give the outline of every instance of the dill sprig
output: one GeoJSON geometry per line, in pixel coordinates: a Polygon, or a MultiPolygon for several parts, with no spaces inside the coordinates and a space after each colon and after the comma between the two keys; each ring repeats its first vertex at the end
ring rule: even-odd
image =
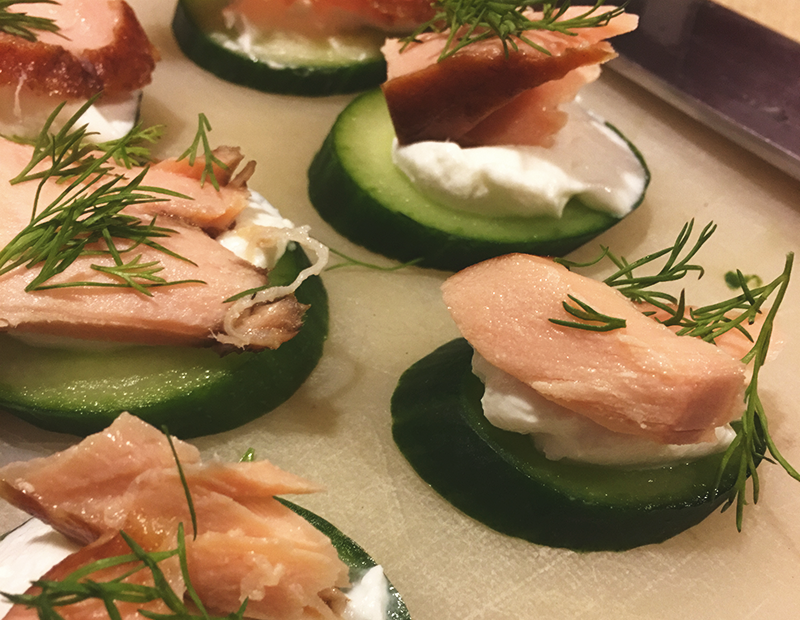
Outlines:
{"type": "MultiPolygon", "coordinates": [[[[78,126],[80,119],[96,100],[98,96],[94,96],[86,102],[53,134],[51,130],[66,103],[59,104],[48,117],[36,138],[29,140],[16,140],[33,146],[33,152],[30,161],[17,176],[10,180],[11,185],[29,181],[47,178],[64,179],[78,175],[86,171],[97,160],[92,154],[96,147],[89,142],[90,133],[86,124],[78,126]],[[48,166],[41,166],[50,159],[48,166]]],[[[98,168],[97,172],[106,171],[111,168],[98,168]]]]}
{"type": "MultiPolygon", "coordinates": [[[[770,284],[762,288],[777,292],[772,306],[767,313],[761,329],[754,345],[742,361],[753,363],[751,380],[745,391],[746,410],[741,420],[741,430],[727,450],[724,456],[718,479],[718,485],[723,471],[738,449],[741,448],[734,493],[723,506],[723,511],[736,503],[736,520],[738,531],[742,529],[744,507],[747,503],[747,479],[751,478],[753,503],[757,503],[760,489],[759,476],[756,468],[762,458],[778,463],[793,479],[800,481],[800,474],[781,454],[769,432],[767,416],[758,393],[758,385],[761,368],[766,360],[775,316],[789,284],[794,254],[788,254],[783,273],[770,284]]],[[[746,290],[746,277],[739,273],[741,283],[747,298],[752,296],[746,290]]]]}
{"type": "Polygon", "coordinates": [[[139,609],[141,615],[152,620],[243,620],[247,603],[246,599],[236,612],[225,616],[212,616],[205,609],[189,578],[183,525],[179,523],[176,549],[157,552],[147,552],[123,531],[119,532],[132,553],[95,561],[72,572],[61,581],[43,580],[34,581],[32,585],[41,590],[33,594],[13,594],[0,592],[7,599],[13,603],[36,609],[40,620],[65,620],[57,608],[89,600],[101,600],[112,620],[123,617],[116,603],[131,603],[143,605],[161,599],[171,612],[162,614],[139,609]],[[186,604],[183,599],[171,586],[160,565],[164,560],[178,556],[186,590],[197,611],[186,604]],[[123,573],[111,580],[105,581],[94,580],[92,576],[123,566],[123,573]],[[124,580],[144,571],[148,571],[153,584],[131,583],[124,580]]]}
{"type": "Polygon", "coordinates": [[[740,271],[730,271],[725,273],[724,279],[727,286],[734,290],[740,288],[741,279],[743,276],[745,281],[748,285],[753,284],[756,286],[760,286],[763,284],[763,280],[756,274],[743,275],[740,271]]]}
{"type": "Polygon", "coordinates": [[[197,518],[194,503],[192,497],[184,471],[176,450],[172,437],[165,424],[161,429],[167,440],[177,468],[181,485],[185,495],[193,529],[193,536],[196,540],[197,534],[197,518]]]}
{"type": "Polygon", "coordinates": [[[574,302],[576,306],[571,305],[567,302],[562,302],[562,306],[567,313],[583,321],[588,321],[588,323],[581,323],[556,319],[550,319],[551,323],[567,327],[573,327],[589,331],[605,332],[625,327],[626,323],[625,319],[613,317],[603,314],[595,310],[585,303],[579,300],[573,295],[568,295],[569,299],[574,302]]]}
{"type": "MultiPolygon", "coordinates": [[[[734,328],[752,341],[751,337],[744,324],[752,324],[765,302],[780,285],[783,275],[768,285],[748,288],[752,278],[737,271],[736,280],[743,293],[724,301],[692,309],[686,305],[684,290],[677,296],[652,287],[682,279],[694,271],[700,279],[704,274],[704,267],[691,261],[716,230],[716,225],[710,222],[702,230],[693,245],[689,246],[695,222],[691,221],[683,226],[673,245],[631,262],[603,247],[600,257],[587,263],[577,263],[564,259],[555,260],[569,268],[592,266],[607,257],[619,269],[602,281],[607,285],[614,288],[634,302],[648,305],[662,312],[666,318],[654,317],[658,321],[666,325],[679,327],[678,334],[696,337],[712,343],[720,336],[734,328]],[[641,274],[637,271],[661,258],[665,258],[663,265],[656,273],[641,274]]],[[[584,324],[572,323],[572,327],[588,329],[584,324]]],[[[587,305],[584,311],[601,314],[587,305]]],[[[653,315],[657,310],[647,310],[644,314],[653,315]]]]}
{"type": "MultiPolygon", "coordinates": [[[[604,246],[600,257],[586,263],[578,263],[564,259],[555,260],[570,268],[591,266],[608,257],[619,269],[603,281],[635,302],[648,304],[663,312],[665,317],[652,317],[667,326],[678,327],[677,335],[695,337],[711,343],[728,331],[736,329],[754,343],[741,360],[747,364],[752,363],[751,379],[745,391],[745,410],[736,437],[724,454],[716,485],[719,489],[723,473],[738,453],[737,475],[732,494],[724,506],[723,511],[736,503],[736,526],[741,532],[744,507],[747,503],[747,480],[751,479],[753,503],[758,501],[760,485],[756,466],[764,459],[777,463],[793,478],[800,481],[800,473],[790,465],[777,448],[769,432],[767,418],[758,390],[760,371],[766,360],[775,317],[789,284],[793,261],[793,252],[787,255],[783,272],[769,284],[761,285],[761,279],[735,271],[735,280],[742,294],[714,304],[695,308],[686,306],[684,290],[678,297],[651,287],[679,280],[691,273],[698,273],[698,279],[704,275],[703,267],[692,262],[695,255],[716,230],[714,223],[706,224],[693,245],[688,245],[694,228],[691,220],[682,229],[673,245],[632,262],[617,256],[604,246]],[[637,270],[665,257],[663,266],[654,274],[640,275],[637,270]],[[755,342],[745,326],[753,324],[759,315],[765,316],[755,342]],[[774,295],[772,304],[765,314],[764,305],[774,295]]],[[[570,296],[581,308],[581,312],[572,312],[565,301],[562,306],[571,314],[585,321],[604,321],[603,325],[610,324],[614,318],[603,315],[586,304],[570,296]]],[[[552,323],[592,331],[602,331],[593,323],[581,323],[550,319],[552,323]]],[[[730,284],[733,279],[728,275],[725,280],[730,284]]],[[[648,311],[643,314],[654,315],[655,311],[648,311]]]]}
{"type": "Polygon", "coordinates": [[[59,28],[55,21],[49,18],[32,16],[24,12],[10,11],[9,7],[13,5],[26,4],[59,4],[54,0],[0,0],[0,32],[19,37],[31,42],[38,41],[38,34],[34,31],[58,32],[59,28]]]}
{"type": "Polygon", "coordinates": [[[395,265],[383,266],[359,260],[352,257],[330,247],[329,249],[331,253],[343,259],[343,261],[326,267],[324,271],[330,271],[346,267],[358,266],[377,271],[382,271],[391,272],[401,270],[408,267],[413,266],[421,262],[422,258],[419,258],[395,265]]]}
{"type": "Polygon", "coordinates": [[[52,125],[64,106],[58,106],[46,121],[39,135],[34,139],[31,160],[11,182],[39,181],[29,223],[0,252],[0,276],[22,265],[29,269],[40,267],[39,273],[25,288],[29,291],[81,286],[131,288],[151,297],[150,288],[203,282],[199,280],[168,281],[156,274],[163,269],[159,261],[143,262],[141,253],[126,258],[141,246],[147,246],[171,257],[193,264],[190,260],[164,247],[156,240],[175,234],[173,229],[157,226],[155,216],[149,223],[122,212],[126,207],[165,200],[169,197],[189,198],[172,190],[142,185],[148,168],[131,178],[110,172],[113,160],[133,162],[146,155],[139,142],[153,137],[156,133],[146,130],[133,131],[121,139],[98,146],[87,143],[87,125],[77,126],[80,118],[94,100],[90,100],[65,122],[57,132],[51,133],[52,125]],[[81,256],[110,256],[114,265],[92,265],[92,269],[107,275],[112,281],[49,283],[51,279],[64,271],[81,256]],[[44,185],[55,180],[65,187],[52,202],[41,208],[39,204],[44,185]]]}
{"type": "Polygon", "coordinates": [[[403,40],[405,46],[418,40],[419,35],[428,31],[439,32],[450,31],[447,40],[439,59],[441,61],[453,55],[464,47],[473,43],[495,37],[500,39],[507,58],[511,50],[518,51],[518,41],[550,56],[549,51],[526,36],[526,31],[543,30],[574,36],[577,29],[590,28],[607,25],[611,19],[624,12],[625,1],[620,7],[609,7],[608,11],[598,12],[606,0],[597,0],[595,4],[579,15],[566,19],[561,19],[571,4],[571,0],[525,0],[521,1],[499,0],[438,0],[432,4],[436,10],[435,15],[403,40]],[[541,15],[532,20],[527,11],[539,11],[541,15]]]}
{"type": "Polygon", "coordinates": [[[162,137],[165,129],[165,125],[156,125],[145,127],[142,123],[138,123],[125,137],[115,140],[100,142],[94,145],[95,150],[110,153],[116,165],[125,167],[129,169],[146,165],[154,161],[150,146],[156,144],[162,137]]]}
{"type": "Polygon", "coordinates": [[[12,137],[13,141],[33,146],[33,153],[29,162],[17,176],[9,181],[13,184],[50,177],[61,180],[73,177],[84,172],[101,157],[108,162],[107,166],[99,167],[97,171],[111,171],[111,162],[129,169],[135,166],[143,166],[155,160],[148,145],[154,144],[163,136],[164,125],[145,127],[140,123],[124,136],[118,139],[96,143],[91,140],[95,133],[89,131],[86,124],[78,125],[82,116],[98,99],[100,95],[95,95],[86,102],[54,132],[51,132],[66,103],[58,105],[48,117],[38,135],[32,139],[12,137]],[[42,168],[43,162],[49,162],[49,166],[42,168]]]}
{"type": "Polygon", "coordinates": [[[208,178],[216,190],[219,191],[220,187],[214,171],[215,164],[224,170],[229,169],[227,165],[215,156],[208,139],[208,133],[212,128],[205,114],[200,113],[198,117],[198,128],[194,139],[190,147],[178,157],[178,161],[188,158],[189,165],[193,166],[198,155],[198,151],[202,145],[203,152],[202,156],[204,159],[204,168],[201,177],[201,185],[204,185],[208,178]]]}

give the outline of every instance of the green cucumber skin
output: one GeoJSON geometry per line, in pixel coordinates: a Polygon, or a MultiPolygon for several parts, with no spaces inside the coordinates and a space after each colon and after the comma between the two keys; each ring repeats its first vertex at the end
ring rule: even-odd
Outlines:
{"type": "MultiPolygon", "coordinates": [[[[383,161],[365,164],[373,167],[370,187],[366,188],[356,179],[352,153],[358,150],[357,140],[368,140],[374,135],[375,123],[390,123],[388,113],[375,112],[374,107],[386,105],[377,89],[361,95],[342,112],[313,160],[308,173],[309,197],[316,210],[336,231],[352,241],[372,251],[403,262],[417,260],[420,266],[455,271],[496,256],[517,252],[551,256],[562,256],[579,247],[619,222],[618,218],[589,209],[574,197],[568,205],[563,218],[508,218],[506,238],[484,233],[480,228],[481,216],[457,215],[471,224],[462,231],[446,230],[421,222],[399,204],[412,200],[422,208],[443,211],[441,207],[419,194],[394,166],[383,161]],[[391,204],[393,187],[403,185],[398,204],[391,204]],[[521,235],[517,232],[520,222],[526,226],[526,232],[521,235]],[[360,137],[352,134],[361,123],[360,137]]],[[[650,179],[650,173],[642,156],[634,146],[625,140],[642,165],[645,173],[645,191],[650,179]]],[[[644,191],[633,208],[637,208],[644,199],[644,191]]],[[[390,152],[385,155],[391,163],[390,152]]],[[[494,218],[495,225],[501,220],[494,218]]]]}
{"type": "Polygon", "coordinates": [[[484,387],[471,371],[472,348],[464,339],[450,341],[408,369],[401,378],[392,399],[393,436],[398,447],[421,478],[458,509],[495,530],[539,544],[581,551],[626,550],[642,545],[662,542],[699,523],[734,494],[736,454],[724,472],[717,494],[713,490],[723,455],[713,455],[697,461],[649,470],[630,470],[549,460],[535,451],[529,437],[494,428],[487,422],[474,424],[482,415],[480,400],[484,387]],[[533,469],[516,457],[524,449],[532,454],[533,469]],[[664,484],[676,488],[677,497],[658,491],[664,484]]]}
{"type": "MultiPolygon", "coordinates": [[[[187,356],[187,370],[210,359],[217,365],[207,380],[187,391],[180,390],[180,384],[151,387],[143,390],[130,389],[125,378],[107,382],[99,380],[103,394],[82,393],[75,380],[62,384],[56,376],[49,385],[69,398],[40,400],[34,390],[15,384],[0,368],[0,408],[46,430],[84,436],[103,430],[123,411],[127,411],[160,428],[165,424],[173,435],[182,438],[191,438],[230,430],[257,418],[285,402],[302,384],[316,366],[321,357],[328,330],[328,303],[325,289],[319,277],[311,277],[302,284],[296,294],[298,300],[310,306],[305,315],[303,327],[297,335],[277,349],[229,354],[221,358],[207,349],[180,349],[179,354],[187,356]],[[125,396],[114,399],[115,389],[125,396]]],[[[287,252],[273,274],[275,285],[288,278],[310,263],[301,249],[287,252]]],[[[53,350],[36,351],[36,347],[21,347],[26,363],[35,364],[38,355],[57,356],[55,366],[70,364],[75,354],[53,350]]],[[[6,351],[3,364],[12,367],[19,362],[6,351]]],[[[160,356],[161,347],[149,347],[146,355],[160,356]]],[[[108,356],[98,354],[102,364],[108,356]]]]}
{"type": "MultiPolygon", "coordinates": [[[[350,580],[355,581],[371,568],[377,565],[375,561],[363,548],[328,521],[314,513],[302,507],[280,497],[275,497],[278,501],[286,506],[303,518],[331,540],[340,558],[350,569],[350,580]]],[[[400,594],[387,578],[389,594],[389,601],[385,616],[387,620],[410,620],[411,616],[400,594]]]]}
{"type": "Polygon", "coordinates": [[[269,93],[315,97],[358,92],[374,87],[386,80],[386,61],[381,57],[341,66],[301,66],[274,68],[225,48],[207,36],[193,18],[190,12],[185,6],[185,0],[179,0],[172,23],[173,34],[183,53],[191,60],[204,69],[226,81],[269,93]]]}

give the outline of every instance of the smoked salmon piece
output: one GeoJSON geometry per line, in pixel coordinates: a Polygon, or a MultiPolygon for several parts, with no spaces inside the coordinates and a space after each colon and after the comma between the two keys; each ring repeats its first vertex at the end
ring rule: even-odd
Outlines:
{"type": "Polygon", "coordinates": [[[549,259],[529,255],[515,254],[488,260],[456,274],[443,284],[444,300],[462,334],[478,352],[492,364],[530,386],[543,397],[576,412],[613,431],[648,437],[661,443],[682,444],[707,440],[713,433],[713,429],[741,416],[744,407],[745,365],[721,348],[694,338],[678,336],[668,328],[642,314],[635,305],[618,292],[604,284],[573,273],[549,259]],[[561,307],[570,294],[605,315],[626,319],[626,327],[607,332],[595,332],[553,324],[549,319],[577,321],[561,307]]]}
{"type": "MultiPolygon", "coordinates": [[[[142,254],[141,262],[160,261],[164,269],[156,275],[168,281],[197,280],[204,282],[154,288],[152,297],[124,288],[79,287],[26,292],[25,288],[38,273],[38,269],[20,266],[0,276],[0,330],[146,344],[193,345],[213,345],[216,335],[231,336],[224,321],[231,305],[224,301],[242,291],[263,286],[267,283],[267,273],[239,258],[212,238],[228,228],[247,203],[249,194],[242,182],[215,190],[210,182],[200,186],[196,172],[203,162],[195,161],[195,167],[167,162],[149,169],[143,184],[175,191],[187,196],[131,206],[124,211],[149,223],[155,215],[157,225],[175,230],[175,234],[158,240],[163,246],[194,262],[186,262],[141,244],[127,258],[142,254]]],[[[4,247],[29,223],[38,181],[30,181],[14,185],[8,183],[31,159],[30,147],[3,140],[0,144],[0,209],[3,217],[0,227],[0,247],[4,247]]],[[[269,304],[257,305],[237,318],[233,330],[247,335],[236,344],[251,349],[276,348],[294,336],[300,328],[305,307],[291,295],[269,304]]],[[[109,256],[83,256],[53,279],[53,283],[110,281],[107,276],[91,268],[91,264],[114,265],[109,256]]],[[[42,189],[40,208],[54,200],[64,187],[49,181],[42,189]]],[[[118,170],[120,174],[134,175],[141,171],[118,170]]]]}
{"type": "Polygon", "coordinates": [[[53,19],[59,27],[59,33],[37,32],[38,41],[32,42],[10,34],[0,33],[0,87],[7,86],[16,90],[18,96],[31,92],[39,95],[56,96],[61,100],[85,100],[103,91],[106,98],[130,93],[149,84],[158,56],[131,8],[123,0],[60,0],[55,4],[40,3],[11,5],[8,10],[53,19]]]}
{"type": "Polygon", "coordinates": [[[588,65],[571,70],[563,78],[547,82],[537,87],[524,91],[494,112],[490,114],[457,140],[463,146],[539,146],[550,148],[555,142],[555,135],[567,124],[568,114],[559,107],[574,100],[580,88],[598,78],[600,74],[600,65],[588,65]]]}
{"type": "Polygon", "coordinates": [[[339,617],[330,608],[344,596],[338,589],[348,585],[348,571],[328,538],[272,496],[277,493],[293,494],[315,492],[319,487],[263,461],[243,463],[201,462],[196,448],[174,439],[196,512],[197,532],[195,538],[186,496],[166,436],[139,419],[124,413],[107,429],[56,455],[0,468],[0,496],[79,542],[89,543],[79,561],[91,561],[111,547],[118,554],[117,532],[122,529],[147,551],[175,549],[179,523],[185,528],[189,577],[205,606],[221,615],[235,612],[247,598],[247,617],[267,620],[339,617]]]}
{"type": "MultiPolygon", "coordinates": [[[[574,36],[548,31],[527,31],[525,35],[548,51],[549,55],[523,43],[506,56],[500,39],[492,38],[466,46],[441,62],[436,61],[444,48],[449,33],[425,33],[402,51],[403,44],[395,39],[388,40],[382,49],[388,65],[388,79],[382,86],[399,144],[404,145],[427,140],[457,142],[463,146],[473,146],[484,143],[499,144],[498,139],[489,139],[494,127],[479,131],[476,126],[523,93],[554,81],[564,80],[572,71],[606,62],[616,55],[605,39],[635,29],[638,21],[636,15],[623,14],[613,18],[606,26],[576,30],[574,36]]],[[[541,109],[550,110],[597,74],[583,71],[533,99],[532,104],[541,109]]],[[[572,7],[564,14],[564,19],[585,13],[590,7],[572,7]]],[[[540,139],[523,138],[517,144],[541,144],[540,139]]],[[[551,131],[559,128],[557,119],[551,131]]]]}

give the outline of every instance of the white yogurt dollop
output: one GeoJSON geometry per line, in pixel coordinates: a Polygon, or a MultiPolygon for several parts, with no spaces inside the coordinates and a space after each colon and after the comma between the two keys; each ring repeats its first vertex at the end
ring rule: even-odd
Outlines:
{"type": "Polygon", "coordinates": [[[392,156],[394,163],[415,185],[419,191],[437,202],[457,210],[500,216],[536,216],[561,217],[564,207],[572,196],[580,197],[587,206],[620,218],[629,213],[645,188],[646,174],[640,162],[622,138],[597,118],[574,103],[563,107],[569,114],[569,120],[556,136],[554,146],[550,148],[533,146],[481,147],[463,148],[454,143],[426,141],[400,147],[395,139],[392,156]]]}
{"type": "Polygon", "coordinates": [[[735,431],[728,425],[716,428],[714,441],[682,445],[661,444],[643,437],[615,432],[601,426],[583,416],[546,399],[528,385],[492,365],[476,352],[473,358],[473,372],[486,385],[482,403],[485,416],[491,424],[504,430],[531,435],[536,448],[552,460],[568,459],[601,465],[638,466],[655,466],[685,460],[692,460],[725,450],[735,437],[735,431]]]}

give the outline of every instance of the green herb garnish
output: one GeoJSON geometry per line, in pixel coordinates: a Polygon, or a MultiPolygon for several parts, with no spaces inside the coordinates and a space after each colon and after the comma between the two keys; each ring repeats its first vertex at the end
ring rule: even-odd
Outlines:
{"type": "MultiPolygon", "coordinates": [[[[678,296],[653,288],[658,285],[679,280],[695,271],[700,279],[704,274],[703,267],[691,261],[717,228],[712,222],[705,226],[693,246],[687,246],[693,231],[693,222],[688,222],[682,229],[673,245],[632,262],[611,252],[607,247],[603,247],[600,257],[586,263],[576,263],[563,258],[554,260],[570,268],[592,266],[607,257],[618,267],[617,271],[603,280],[606,285],[615,288],[633,302],[646,304],[663,312],[667,318],[654,318],[665,325],[680,327],[678,334],[696,337],[713,343],[715,339],[731,329],[736,329],[752,341],[748,331],[744,328],[744,324],[753,322],[766,301],[783,282],[783,275],[768,285],[750,289],[747,277],[737,271],[737,287],[742,289],[742,294],[712,305],[695,308],[687,308],[683,291],[678,296]],[[655,274],[640,274],[636,271],[665,257],[665,262],[655,274]]],[[[572,327],[587,329],[593,327],[580,323],[569,323],[572,327]]],[[[599,312],[587,305],[584,311],[602,316],[599,312]]],[[[652,315],[656,311],[644,311],[645,315],[652,315]]]]}
{"type": "Polygon", "coordinates": [[[620,7],[610,7],[608,11],[598,12],[606,0],[597,0],[595,4],[579,15],[568,19],[561,19],[571,4],[571,0],[531,1],[485,0],[438,0],[432,4],[436,10],[434,17],[420,26],[403,41],[406,46],[417,40],[418,36],[426,31],[441,32],[449,30],[449,35],[439,59],[441,61],[453,55],[467,45],[491,38],[500,38],[507,58],[510,48],[517,52],[519,41],[549,56],[550,52],[526,36],[525,31],[544,30],[574,36],[577,29],[605,26],[615,17],[624,12],[625,1],[620,7]],[[541,12],[541,17],[532,19],[525,14],[528,10],[541,12]]]}
{"type": "Polygon", "coordinates": [[[227,165],[215,156],[213,151],[210,146],[207,132],[212,129],[210,123],[205,115],[201,113],[198,118],[198,129],[192,144],[178,159],[178,161],[188,158],[189,165],[193,166],[198,155],[198,151],[201,145],[203,150],[202,156],[204,159],[204,169],[201,176],[201,185],[205,184],[206,179],[210,179],[214,188],[219,191],[220,187],[214,171],[215,164],[224,170],[228,169],[227,165]]]}
{"type": "Polygon", "coordinates": [[[193,529],[193,536],[196,540],[197,534],[197,518],[193,500],[183,468],[181,464],[171,435],[167,427],[163,425],[162,430],[167,440],[178,470],[180,480],[187,502],[193,529]]]}
{"type": "Polygon", "coordinates": [[[23,12],[10,11],[9,7],[13,5],[26,4],[59,4],[54,0],[0,0],[0,32],[20,37],[28,41],[35,42],[39,38],[35,31],[52,32],[58,32],[59,28],[55,21],[48,18],[32,16],[23,12]]]}
{"type": "Polygon", "coordinates": [[[400,270],[417,264],[423,260],[422,258],[415,259],[396,265],[382,266],[358,260],[332,248],[329,249],[331,253],[343,259],[343,261],[326,267],[324,271],[329,271],[341,268],[355,266],[364,267],[370,270],[391,272],[400,270]]]}
{"type": "Polygon", "coordinates": [[[89,140],[95,133],[89,132],[86,125],[78,126],[81,116],[99,99],[99,94],[92,97],[80,107],[78,111],[64,123],[57,133],[51,133],[51,129],[66,103],[59,104],[46,120],[37,137],[32,139],[14,136],[7,138],[15,142],[35,147],[33,156],[22,172],[9,182],[13,184],[41,178],[48,174],[52,177],[67,178],[75,175],[86,169],[100,153],[108,154],[116,165],[130,168],[150,163],[155,160],[149,146],[159,141],[163,134],[164,125],[145,127],[140,123],[123,137],[119,139],[95,143],[89,140]],[[61,153],[59,166],[35,173],[31,172],[44,161],[50,158],[53,152],[61,153]]]}
{"type": "Polygon", "coordinates": [[[95,561],[72,572],[61,581],[41,580],[34,581],[32,585],[42,590],[35,594],[13,594],[0,592],[7,599],[13,603],[36,609],[40,620],[65,620],[56,608],[89,600],[102,600],[110,619],[118,619],[123,616],[117,606],[119,602],[141,604],[162,600],[172,613],[162,614],[139,609],[141,615],[152,620],[243,620],[247,603],[246,599],[236,613],[225,616],[209,615],[192,585],[188,573],[183,525],[179,523],[176,549],[159,552],[146,552],[124,532],[119,532],[132,553],[95,561]],[[187,593],[197,608],[197,612],[185,604],[182,597],[174,591],[159,564],[173,556],[178,556],[187,593]],[[121,566],[124,572],[110,581],[96,581],[92,576],[121,566]],[[153,584],[131,583],[123,580],[143,571],[149,571],[153,584]],[[127,570],[123,569],[129,564],[133,565],[127,570]]]}
{"type": "Polygon", "coordinates": [[[154,161],[153,155],[149,146],[157,143],[162,137],[165,129],[165,125],[156,125],[145,127],[140,122],[123,138],[110,141],[101,142],[94,145],[95,149],[99,151],[110,153],[115,163],[129,169],[135,166],[143,166],[154,161]]]}
{"type": "MultiPolygon", "coordinates": [[[[66,103],[59,104],[49,116],[36,138],[29,140],[19,139],[15,141],[33,145],[33,153],[29,162],[17,176],[10,180],[11,185],[33,180],[41,180],[47,177],[61,180],[78,175],[86,171],[97,160],[92,154],[96,147],[87,140],[91,134],[86,125],[78,126],[77,124],[82,116],[95,102],[100,95],[96,95],[83,104],[61,127],[56,133],[50,132],[66,103]],[[41,165],[49,159],[49,166],[42,168],[41,165]]],[[[103,167],[96,171],[108,171],[110,167],[103,167]]]]}
{"type": "MultiPolygon", "coordinates": [[[[604,258],[611,260],[619,269],[603,281],[635,302],[644,302],[664,312],[667,318],[652,318],[668,326],[678,326],[677,335],[697,337],[710,343],[733,328],[753,341],[745,326],[764,313],[763,307],[774,293],[774,299],[764,318],[759,334],[749,351],[742,359],[743,363],[752,363],[752,377],[745,391],[745,411],[741,420],[741,429],[725,453],[717,482],[718,487],[725,469],[738,448],[742,447],[734,494],[724,506],[723,511],[735,503],[737,528],[741,531],[744,507],[747,502],[747,479],[751,478],[753,502],[757,502],[759,494],[759,479],[756,467],[762,458],[779,464],[795,479],[800,481],[800,474],[783,457],[769,434],[767,419],[758,391],[760,370],[766,360],[774,320],[789,283],[793,261],[793,252],[787,255],[784,270],[774,281],[762,286],[759,278],[755,288],[750,288],[753,276],[746,276],[740,271],[735,272],[736,288],[742,290],[741,294],[721,302],[697,308],[687,307],[683,290],[678,297],[651,287],[678,280],[695,271],[700,279],[704,272],[701,266],[690,261],[717,228],[712,222],[704,227],[694,245],[688,246],[693,227],[693,221],[684,226],[673,245],[633,262],[617,256],[604,247],[600,258],[586,263],[577,263],[564,259],[555,260],[570,268],[594,265],[604,258]],[[640,275],[634,271],[663,257],[667,259],[657,274],[640,275]]],[[[570,296],[582,309],[578,312],[570,311],[567,301],[563,304],[569,313],[591,324],[550,319],[552,323],[592,331],[607,331],[615,328],[601,329],[593,322],[602,321],[608,326],[616,319],[601,314],[586,304],[570,296]]]]}
{"type": "MultiPolygon", "coordinates": [[[[720,474],[730,460],[738,446],[742,447],[734,496],[730,498],[723,508],[724,511],[735,502],[737,527],[741,532],[748,477],[752,480],[753,503],[757,503],[760,489],[758,472],[756,468],[763,455],[769,454],[771,458],[764,456],[768,461],[780,464],[786,472],[800,482],[800,473],[791,466],[781,454],[769,433],[767,416],[758,393],[758,385],[760,370],[766,359],[775,316],[789,284],[794,254],[789,254],[786,259],[784,271],[777,279],[762,289],[777,290],[776,298],[767,314],[755,344],[743,359],[744,362],[753,361],[752,378],[745,392],[746,411],[742,417],[742,428],[726,452],[721,469],[720,474]]],[[[741,279],[744,288],[744,275],[741,279]]]]}
{"type": "Polygon", "coordinates": [[[741,288],[741,282],[743,278],[747,285],[761,286],[763,284],[763,280],[757,274],[743,275],[740,271],[736,270],[737,271],[729,271],[725,273],[724,278],[726,285],[730,288],[734,290],[741,288]]]}
{"type": "Polygon", "coordinates": [[[89,144],[87,126],[77,126],[79,119],[92,103],[93,99],[82,106],[55,134],[50,131],[63,106],[56,107],[33,142],[33,153],[30,161],[11,184],[39,180],[30,222],[0,253],[0,276],[24,264],[29,269],[40,266],[39,274],[25,287],[29,291],[81,286],[131,288],[150,297],[152,287],[204,282],[197,280],[167,281],[156,274],[163,269],[159,261],[143,262],[141,253],[124,259],[142,245],[191,264],[190,260],[164,247],[155,240],[170,236],[174,230],[156,225],[155,216],[149,223],[122,212],[126,207],[165,200],[169,197],[190,198],[174,191],[142,185],[147,168],[131,179],[111,172],[111,161],[134,162],[150,154],[142,150],[141,141],[151,139],[158,130],[135,130],[121,139],[101,145],[89,144]],[[113,266],[92,264],[92,269],[110,276],[109,282],[82,281],[51,284],[50,279],[64,271],[81,256],[111,256],[113,266]],[[41,209],[39,202],[45,184],[54,180],[65,187],[55,200],[41,209]]]}
{"type": "Polygon", "coordinates": [[[568,327],[573,327],[589,331],[605,332],[625,327],[626,323],[625,319],[615,318],[598,312],[572,295],[568,295],[569,299],[573,301],[578,307],[571,305],[567,302],[563,302],[562,306],[567,313],[583,321],[588,321],[588,323],[581,323],[556,319],[549,319],[552,323],[568,327]]]}

